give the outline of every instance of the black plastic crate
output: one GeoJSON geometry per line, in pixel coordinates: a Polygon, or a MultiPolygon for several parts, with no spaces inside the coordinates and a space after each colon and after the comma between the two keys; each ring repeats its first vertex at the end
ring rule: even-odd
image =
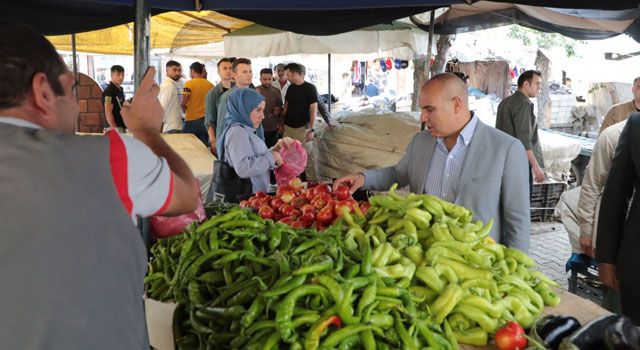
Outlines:
{"type": "Polygon", "coordinates": [[[552,221],[555,207],[557,204],[563,191],[565,190],[567,186],[566,182],[555,182],[551,183],[534,184],[530,201],[531,213],[531,221],[540,222],[552,221]]]}
{"type": "Polygon", "coordinates": [[[603,284],[598,280],[597,270],[590,266],[582,264],[573,264],[571,271],[571,275],[568,281],[568,291],[581,297],[586,298],[600,305],[602,304],[603,298],[603,284]]]}

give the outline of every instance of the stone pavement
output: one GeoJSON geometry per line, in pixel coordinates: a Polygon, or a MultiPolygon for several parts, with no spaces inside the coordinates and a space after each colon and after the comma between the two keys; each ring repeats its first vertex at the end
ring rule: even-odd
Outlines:
{"type": "Polygon", "coordinates": [[[565,272],[565,265],[571,254],[571,247],[567,233],[561,222],[534,222],[532,225],[532,232],[530,250],[530,256],[535,260],[539,270],[552,279],[559,283],[563,289],[567,290],[569,273],[565,272]]]}

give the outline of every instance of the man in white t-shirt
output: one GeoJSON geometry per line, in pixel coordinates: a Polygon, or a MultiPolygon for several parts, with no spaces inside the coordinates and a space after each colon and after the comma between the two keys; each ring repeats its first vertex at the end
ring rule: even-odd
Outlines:
{"type": "Polygon", "coordinates": [[[166,65],[166,77],[160,86],[159,99],[164,111],[163,125],[162,132],[165,133],[180,133],[183,126],[183,114],[180,105],[180,97],[182,85],[180,81],[182,77],[182,69],[180,63],[171,59],[166,65]]]}

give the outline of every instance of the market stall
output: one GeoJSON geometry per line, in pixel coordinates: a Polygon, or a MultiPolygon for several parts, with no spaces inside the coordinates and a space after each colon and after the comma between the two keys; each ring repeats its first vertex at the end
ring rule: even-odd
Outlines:
{"type": "Polygon", "coordinates": [[[557,283],[537,271],[533,260],[522,252],[493,242],[488,236],[493,222],[475,221],[470,210],[432,196],[411,194],[400,196],[392,187],[388,193],[371,196],[367,201],[354,201],[344,187],[333,192],[326,184],[304,189],[300,182],[292,181],[272,196],[260,193],[239,205],[244,208],[226,207],[207,221],[188,227],[184,234],[160,241],[151,249],[152,257],[147,278],[147,316],[151,345],[157,348],[287,348],[324,349],[350,343],[357,348],[392,348],[430,346],[445,349],[495,349],[493,337],[501,341],[502,324],[514,320],[525,328],[538,329],[537,320],[544,315],[569,315],[577,319],[572,331],[607,312],[596,305],[567,292],[559,292],[557,283]]]}

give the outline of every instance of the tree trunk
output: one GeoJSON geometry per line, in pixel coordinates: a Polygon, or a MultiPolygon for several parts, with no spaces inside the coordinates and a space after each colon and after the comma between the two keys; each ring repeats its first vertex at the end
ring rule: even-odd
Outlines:
{"type": "Polygon", "coordinates": [[[413,62],[414,71],[413,76],[413,87],[412,102],[412,106],[411,111],[418,111],[418,97],[420,89],[424,81],[426,81],[426,74],[427,70],[426,69],[427,64],[426,58],[421,58],[417,59],[414,59],[413,62]]]}
{"type": "MultiPolygon", "coordinates": [[[[434,63],[430,68],[430,76],[444,72],[447,60],[447,54],[452,45],[454,37],[451,35],[441,35],[436,44],[437,53],[434,59],[434,63]]],[[[413,59],[414,73],[413,77],[414,79],[414,87],[412,97],[412,111],[417,111],[418,109],[417,102],[420,89],[424,83],[428,80],[427,71],[428,63],[425,58],[413,59]]]]}
{"type": "Polygon", "coordinates": [[[437,49],[437,54],[436,54],[434,63],[431,68],[431,76],[444,72],[447,61],[447,56],[449,49],[450,49],[455,38],[451,35],[441,35],[438,40],[436,45],[437,49]]]}
{"type": "Polygon", "coordinates": [[[550,119],[551,107],[549,101],[549,84],[550,60],[538,49],[535,61],[535,67],[542,73],[541,86],[541,90],[537,97],[538,112],[537,119],[539,127],[548,127],[545,122],[550,119]]]}

